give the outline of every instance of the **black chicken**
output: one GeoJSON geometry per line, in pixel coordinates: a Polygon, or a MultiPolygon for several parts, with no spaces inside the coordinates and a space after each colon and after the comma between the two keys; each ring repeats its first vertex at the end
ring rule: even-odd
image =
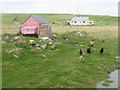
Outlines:
{"type": "Polygon", "coordinates": [[[81,54],[79,55],[83,55],[83,50],[81,48],[79,53],[81,54]]]}
{"type": "Polygon", "coordinates": [[[79,52],[80,54],[80,59],[82,59],[84,55],[84,53],[82,49],[81,48],[79,52]]]}
{"type": "Polygon", "coordinates": [[[102,47],[100,50],[101,55],[102,53],[103,55],[104,50],[102,47]]]}
{"type": "Polygon", "coordinates": [[[87,48],[87,53],[91,53],[91,48],[87,48]]]}

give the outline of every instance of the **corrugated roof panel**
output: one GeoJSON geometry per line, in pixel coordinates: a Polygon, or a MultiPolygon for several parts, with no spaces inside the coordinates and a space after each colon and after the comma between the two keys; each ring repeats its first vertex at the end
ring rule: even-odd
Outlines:
{"type": "Polygon", "coordinates": [[[38,22],[41,24],[50,24],[44,17],[40,16],[30,16],[32,17],[38,22]]]}

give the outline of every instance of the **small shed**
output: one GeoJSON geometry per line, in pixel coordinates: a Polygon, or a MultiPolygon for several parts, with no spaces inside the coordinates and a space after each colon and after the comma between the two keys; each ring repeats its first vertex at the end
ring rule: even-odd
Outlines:
{"type": "Polygon", "coordinates": [[[72,18],[69,23],[71,24],[69,25],[93,25],[94,24],[93,21],[89,21],[89,17],[80,17],[74,16],[76,17],[72,17],[72,18]]]}
{"type": "Polygon", "coordinates": [[[24,35],[36,35],[38,38],[47,37],[51,38],[52,34],[50,24],[48,21],[49,20],[47,20],[42,16],[31,16],[29,17],[28,17],[24,23],[22,25],[20,29],[20,33],[24,35]]]}

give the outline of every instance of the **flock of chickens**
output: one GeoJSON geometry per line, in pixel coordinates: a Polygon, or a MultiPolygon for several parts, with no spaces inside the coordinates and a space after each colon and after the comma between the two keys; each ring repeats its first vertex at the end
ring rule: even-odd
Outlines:
{"type": "MultiPolygon", "coordinates": [[[[88,48],[87,49],[87,53],[91,53],[91,46],[92,48],[94,45],[94,39],[90,41],[90,46],[89,44],[90,47],[88,48]]],[[[81,59],[84,55],[84,53],[83,49],[82,50],[81,48],[79,52],[81,57],[80,57],[81,59]]],[[[99,54],[103,54],[104,52],[104,48],[102,47],[99,52],[101,53],[99,54]]]]}

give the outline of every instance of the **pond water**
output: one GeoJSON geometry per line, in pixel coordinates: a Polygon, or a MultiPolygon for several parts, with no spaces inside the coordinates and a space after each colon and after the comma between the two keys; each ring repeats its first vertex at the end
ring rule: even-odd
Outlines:
{"type": "MultiPolygon", "coordinates": [[[[116,70],[109,75],[109,79],[105,80],[106,81],[102,81],[98,84],[97,84],[96,88],[118,88],[119,87],[120,89],[120,83],[118,83],[120,80],[120,78],[118,78],[120,74],[120,69],[118,69],[116,70]],[[109,82],[106,82],[107,81],[109,82]],[[104,84],[104,85],[103,86],[103,84],[104,84]]],[[[114,57],[118,60],[115,61],[119,61],[120,60],[120,56],[118,56],[114,57]]]]}
{"type": "Polygon", "coordinates": [[[118,78],[118,74],[119,73],[120,75],[120,69],[118,70],[116,70],[109,75],[110,78],[108,79],[106,79],[114,82],[110,83],[109,82],[109,86],[104,86],[101,84],[106,83],[106,80],[105,81],[101,81],[98,85],[97,83],[97,88],[118,88],[120,85],[118,85],[118,79],[120,80],[120,78],[118,78]]]}

